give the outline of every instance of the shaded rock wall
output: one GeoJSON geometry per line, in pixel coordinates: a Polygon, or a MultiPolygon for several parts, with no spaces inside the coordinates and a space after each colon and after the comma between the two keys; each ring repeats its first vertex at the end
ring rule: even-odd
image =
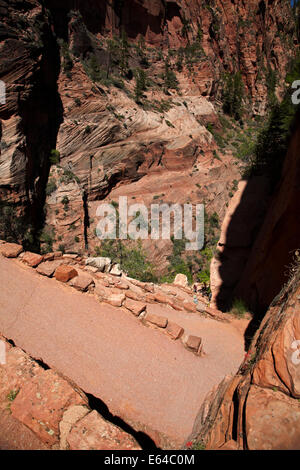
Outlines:
{"type": "Polygon", "coordinates": [[[123,28],[131,40],[137,40],[142,36],[151,46],[177,49],[194,41],[200,31],[205,56],[195,70],[197,81],[201,83],[202,94],[220,98],[221,91],[219,80],[224,72],[241,70],[247,91],[251,97],[253,112],[264,113],[267,102],[269,80],[268,69],[276,69],[279,91],[282,86],[287,65],[293,53],[293,49],[296,42],[296,29],[290,6],[285,0],[270,2],[258,0],[245,1],[217,0],[205,1],[201,0],[167,1],[159,0],[97,1],[70,0],[62,4],[57,0],[47,0],[46,4],[51,10],[56,20],[56,24],[61,26],[61,33],[67,34],[63,19],[71,9],[78,9],[88,30],[94,34],[106,37],[119,34],[123,28]]]}
{"type": "Polygon", "coordinates": [[[300,274],[298,261],[297,271],[271,305],[261,325],[254,338],[250,349],[236,377],[226,377],[218,387],[211,392],[202,405],[194,426],[193,432],[190,439],[195,445],[200,443],[207,449],[274,450],[300,450],[300,409],[299,405],[300,391],[300,370],[299,351],[300,329],[300,274]]]}
{"type": "Polygon", "coordinates": [[[1,1],[1,6],[4,19],[1,29],[0,46],[1,62],[0,69],[0,79],[6,83],[7,103],[0,107],[1,153],[0,158],[0,198],[16,207],[16,212],[26,215],[27,224],[36,227],[43,218],[42,214],[45,198],[45,187],[47,182],[50,165],[49,158],[51,149],[55,148],[58,128],[61,121],[61,105],[57,90],[57,79],[59,71],[59,54],[57,45],[51,29],[48,14],[38,1],[32,0],[21,5],[18,1],[1,1]]]}
{"type": "Polygon", "coordinates": [[[300,246],[300,226],[299,211],[300,189],[300,120],[298,115],[298,121],[295,125],[295,129],[284,164],[282,176],[272,200],[265,219],[251,252],[244,272],[235,290],[235,294],[243,298],[257,310],[265,311],[270,303],[286,281],[290,265],[293,259],[294,253],[300,246]]]}

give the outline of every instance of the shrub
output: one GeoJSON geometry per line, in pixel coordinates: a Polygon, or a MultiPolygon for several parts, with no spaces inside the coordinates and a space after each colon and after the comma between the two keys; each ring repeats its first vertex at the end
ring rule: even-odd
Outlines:
{"type": "Polygon", "coordinates": [[[60,179],[60,183],[68,184],[69,183],[73,181],[75,181],[78,183],[80,182],[79,178],[70,170],[68,169],[64,169],[63,175],[60,179]]]}
{"type": "Polygon", "coordinates": [[[55,179],[51,178],[48,182],[46,188],[46,195],[49,196],[55,191],[57,190],[57,187],[55,179]]]}
{"type": "Polygon", "coordinates": [[[136,243],[133,247],[126,246],[126,243],[119,240],[103,240],[101,246],[96,248],[97,256],[102,256],[111,258],[113,262],[120,264],[122,270],[124,270],[129,276],[145,282],[156,282],[157,278],[153,271],[153,267],[149,261],[147,260],[140,243],[136,243]]]}
{"type": "Polygon", "coordinates": [[[54,235],[54,231],[52,229],[51,233],[47,228],[43,230],[40,236],[40,242],[44,244],[42,251],[44,253],[52,252],[53,250],[54,235]]]}
{"type": "Polygon", "coordinates": [[[59,251],[61,251],[64,255],[65,251],[65,245],[63,244],[59,244],[59,248],[58,246],[59,251]]]}
{"type": "Polygon", "coordinates": [[[50,155],[50,161],[51,165],[55,165],[59,163],[60,161],[60,152],[58,150],[54,149],[52,149],[50,155]]]}
{"type": "Polygon", "coordinates": [[[230,313],[240,318],[242,318],[248,310],[246,305],[242,299],[234,299],[230,313]]]}
{"type": "Polygon", "coordinates": [[[67,196],[64,196],[61,202],[63,203],[61,204],[68,205],[69,204],[69,200],[67,196]]]}
{"type": "Polygon", "coordinates": [[[170,63],[168,57],[165,62],[165,69],[163,78],[164,82],[164,89],[165,93],[167,93],[169,89],[173,89],[178,90],[178,81],[175,73],[171,68],[170,63]]]}
{"type": "Polygon", "coordinates": [[[9,402],[13,402],[17,396],[19,392],[19,390],[12,390],[8,393],[7,398],[9,402]]]}
{"type": "Polygon", "coordinates": [[[147,86],[147,76],[145,71],[141,69],[137,69],[135,76],[136,80],[135,88],[134,90],[135,100],[138,104],[143,96],[143,92],[146,90],[147,86]]]}

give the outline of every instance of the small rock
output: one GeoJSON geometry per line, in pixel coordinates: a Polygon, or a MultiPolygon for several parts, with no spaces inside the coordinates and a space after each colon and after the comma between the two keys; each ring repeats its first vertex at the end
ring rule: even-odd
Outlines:
{"type": "Polygon", "coordinates": [[[23,247],[20,245],[13,243],[6,243],[0,245],[0,252],[4,257],[11,258],[17,258],[23,251],[23,247]]]}
{"type": "Polygon", "coordinates": [[[75,288],[75,289],[83,292],[87,291],[90,285],[94,283],[93,279],[91,276],[87,275],[80,275],[78,276],[77,276],[70,281],[70,285],[75,288]]]}
{"type": "Polygon", "coordinates": [[[70,259],[74,260],[78,258],[78,254],[75,254],[71,253],[73,254],[65,253],[67,254],[63,254],[63,258],[66,259],[70,259]]]}
{"type": "Polygon", "coordinates": [[[116,264],[111,268],[110,273],[110,274],[116,276],[121,276],[122,274],[122,270],[121,272],[120,265],[118,264],[116,264]]]}
{"type": "Polygon", "coordinates": [[[114,284],[115,288],[122,290],[127,290],[129,289],[129,285],[124,282],[120,281],[118,282],[117,282],[114,284]]]}
{"type": "Polygon", "coordinates": [[[200,354],[202,350],[202,338],[196,336],[190,335],[189,335],[186,340],[185,345],[187,348],[191,350],[197,354],[200,354]]]}
{"type": "Polygon", "coordinates": [[[37,272],[42,275],[49,277],[51,277],[54,273],[56,269],[60,266],[61,262],[62,261],[55,260],[57,261],[50,261],[42,262],[37,268],[37,272]]]}
{"type": "Polygon", "coordinates": [[[76,423],[90,412],[90,410],[87,406],[81,405],[74,405],[67,409],[64,414],[62,420],[59,425],[60,435],[60,450],[67,450],[68,448],[67,438],[72,428],[76,423]]]}
{"type": "Polygon", "coordinates": [[[145,295],[145,298],[146,302],[155,302],[156,298],[155,299],[155,294],[153,294],[149,293],[145,295]]]}
{"type": "Polygon", "coordinates": [[[168,304],[170,300],[169,300],[167,296],[159,292],[158,292],[154,294],[154,300],[159,303],[163,303],[168,304]]]}
{"type": "Polygon", "coordinates": [[[183,334],[184,333],[184,329],[176,323],[168,321],[167,327],[166,330],[170,337],[175,340],[179,339],[183,334]]]}
{"type": "Polygon", "coordinates": [[[146,304],[142,302],[140,302],[126,298],[124,304],[125,307],[132,312],[135,316],[139,316],[146,308],[146,304]]]}
{"type": "Polygon", "coordinates": [[[55,256],[54,257],[54,253],[48,253],[43,256],[45,262],[46,261],[53,261],[55,256]]]}
{"type": "Polygon", "coordinates": [[[61,265],[56,269],[55,274],[56,281],[57,280],[65,283],[69,281],[75,277],[78,276],[78,272],[73,267],[66,265],[61,265]]]}
{"type": "Polygon", "coordinates": [[[206,304],[202,302],[198,302],[198,304],[196,306],[196,310],[201,313],[204,313],[206,310],[207,305],[206,304]]]}
{"type": "Polygon", "coordinates": [[[141,296],[138,294],[129,289],[129,290],[126,291],[125,294],[127,298],[137,301],[140,301],[141,300],[141,296]]]}
{"type": "Polygon", "coordinates": [[[168,323],[168,319],[164,317],[150,313],[147,313],[146,317],[145,315],[145,320],[150,323],[155,325],[161,328],[166,328],[166,327],[168,323]]]}
{"type": "Polygon", "coordinates": [[[174,301],[172,302],[168,302],[168,306],[169,305],[175,310],[179,311],[183,311],[184,310],[183,306],[178,302],[174,301]]]}
{"type": "Polygon", "coordinates": [[[184,309],[189,312],[196,312],[197,310],[196,304],[194,302],[184,301],[183,304],[184,309]]]}
{"type": "Polygon", "coordinates": [[[98,272],[98,268],[91,266],[86,266],[84,269],[89,272],[96,273],[98,272]]]}
{"type": "Polygon", "coordinates": [[[121,307],[126,297],[125,296],[122,292],[121,294],[113,294],[104,298],[104,301],[109,304],[116,307],[121,307]]]}
{"type": "Polygon", "coordinates": [[[44,257],[38,254],[29,252],[25,252],[23,257],[22,260],[28,265],[32,267],[36,267],[43,261],[44,257]]]}

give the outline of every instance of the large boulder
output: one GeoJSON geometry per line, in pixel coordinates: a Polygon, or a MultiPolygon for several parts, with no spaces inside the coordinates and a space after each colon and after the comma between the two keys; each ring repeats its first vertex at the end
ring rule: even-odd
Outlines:
{"type": "Polygon", "coordinates": [[[99,271],[104,272],[109,272],[109,271],[111,268],[112,263],[110,258],[106,257],[90,257],[92,258],[88,258],[85,263],[87,267],[88,266],[91,266],[97,268],[99,271]]]}
{"type": "Polygon", "coordinates": [[[71,385],[52,370],[48,370],[40,373],[24,385],[11,405],[12,416],[17,419],[31,429],[39,438],[43,443],[51,445],[59,443],[59,424],[62,419],[65,410],[74,405],[83,405],[87,404],[86,398],[75,390],[71,385]]]}
{"type": "Polygon", "coordinates": [[[66,282],[65,283],[78,276],[78,271],[77,273],[76,269],[71,266],[65,265],[61,265],[56,269],[55,274],[56,281],[57,280],[62,282],[66,282]]]}
{"type": "Polygon", "coordinates": [[[0,245],[0,253],[4,256],[8,258],[15,258],[19,256],[22,252],[23,251],[23,247],[20,245],[13,243],[5,243],[0,245]]]}
{"type": "Polygon", "coordinates": [[[43,256],[38,254],[29,252],[25,252],[23,257],[22,260],[23,262],[32,267],[36,267],[40,264],[41,264],[44,258],[43,257],[43,256]]]}
{"type": "Polygon", "coordinates": [[[176,285],[180,287],[188,287],[188,280],[186,275],[182,274],[177,274],[174,281],[174,285],[176,285]]]}
{"type": "Polygon", "coordinates": [[[122,430],[118,427],[108,422],[94,410],[75,424],[67,438],[70,450],[131,450],[140,450],[140,447],[133,437],[122,430]]]}

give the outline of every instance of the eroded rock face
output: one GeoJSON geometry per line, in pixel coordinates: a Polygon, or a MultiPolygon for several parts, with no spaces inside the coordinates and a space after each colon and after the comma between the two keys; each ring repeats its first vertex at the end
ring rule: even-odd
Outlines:
{"type": "MultiPolygon", "coordinates": [[[[196,69],[197,84],[202,94],[215,96],[219,92],[217,83],[223,71],[230,71],[239,54],[240,66],[247,88],[254,99],[253,106],[258,112],[265,112],[267,89],[263,79],[258,72],[261,61],[275,65],[279,72],[281,84],[283,77],[282,73],[288,61],[286,44],[283,35],[289,38],[289,47],[293,48],[294,30],[289,5],[283,0],[271,3],[257,0],[234,2],[230,0],[217,0],[209,4],[199,0],[170,1],[156,0],[129,0],[124,3],[118,2],[113,5],[107,0],[100,2],[78,1],[77,6],[82,16],[83,22],[89,31],[105,36],[119,33],[122,27],[125,30],[130,40],[137,40],[142,36],[150,46],[177,49],[193,41],[199,30],[201,30],[202,44],[206,57],[196,69]],[[284,34],[278,36],[278,30],[284,34]]],[[[56,0],[47,0],[47,5],[58,17],[69,11],[73,6],[71,1],[62,4],[56,0]]],[[[74,43],[79,43],[75,33],[81,32],[78,23],[72,33],[74,43]]],[[[85,52],[87,45],[86,40],[79,41],[80,52],[85,52]]],[[[190,78],[189,83],[193,88],[193,82],[190,78]]]]}
{"type": "Polygon", "coordinates": [[[94,449],[111,450],[123,449],[140,450],[140,447],[132,436],[113,424],[107,421],[95,411],[91,410],[88,405],[88,400],[84,393],[73,383],[69,382],[67,378],[60,375],[52,369],[44,370],[37,362],[21,349],[11,345],[1,334],[0,339],[6,345],[6,361],[0,365],[0,430],[1,448],[20,450],[59,450],[66,450],[70,448],[80,450],[94,449]]]}
{"type": "Polygon", "coordinates": [[[256,240],[242,276],[235,290],[237,295],[245,299],[250,305],[263,311],[273,299],[287,279],[288,268],[293,262],[294,252],[299,248],[300,230],[299,208],[300,192],[299,182],[300,174],[300,120],[299,115],[285,160],[280,182],[273,197],[266,217],[256,240]],[[267,271],[271,276],[266,276],[267,271]]]}
{"type": "Polygon", "coordinates": [[[239,371],[238,376],[225,378],[218,388],[212,391],[203,404],[196,421],[191,439],[204,444],[207,449],[219,449],[234,441],[236,449],[267,450],[300,450],[299,404],[300,390],[300,358],[299,354],[300,336],[300,272],[298,266],[298,271],[273,302],[253,340],[252,344],[239,371]]]}
{"type": "Polygon", "coordinates": [[[96,411],[93,411],[77,422],[71,431],[67,439],[70,450],[141,450],[140,447],[132,437],[114,425],[103,419],[96,411]]]}
{"type": "Polygon", "coordinates": [[[25,385],[24,385],[11,406],[13,416],[23,423],[36,433],[45,444],[53,445],[59,441],[59,424],[62,418],[64,410],[71,405],[82,405],[86,404],[86,400],[78,393],[64,380],[57,375],[54,371],[49,370],[42,372],[25,385]]]}
{"type": "Polygon", "coordinates": [[[14,210],[15,217],[21,215],[26,216],[26,225],[20,228],[20,238],[31,225],[35,231],[42,220],[42,212],[45,200],[45,187],[47,182],[49,170],[49,157],[51,149],[55,148],[58,124],[60,120],[60,101],[57,92],[57,79],[59,68],[59,58],[58,49],[50,25],[49,15],[37,0],[31,0],[21,3],[16,0],[10,1],[2,0],[1,5],[1,38],[0,42],[1,64],[0,76],[6,87],[6,104],[0,106],[0,126],[1,144],[0,167],[0,195],[2,204],[9,204],[14,210]]]}
{"type": "MultiPolygon", "coordinates": [[[[288,4],[282,0],[270,3],[257,0],[238,2],[217,0],[212,6],[200,1],[131,0],[112,4],[108,1],[69,1],[48,0],[44,3],[52,15],[35,0],[30,0],[21,7],[18,1],[2,1],[4,32],[0,45],[3,61],[0,78],[8,85],[8,103],[0,109],[1,128],[0,195],[2,200],[17,206],[37,235],[45,200],[47,204],[46,225],[56,249],[61,245],[68,251],[75,247],[77,251],[93,251],[99,243],[95,235],[97,207],[101,201],[119,187],[123,195],[133,199],[145,193],[144,203],[149,206],[153,199],[163,194],[167,201],[180,203],[206,201],[222,220],[228,200],[228,188],[239,175],[229,155],[222,155],[220,162],[214,158],[215,142],[204,126],[208,122],[220,124],[214,105],[210,101],[222,96],[220,78],[224,72],[233,72],[238,61],[248,97],[252,100],[253,113],[264,114],[268,95],[264,68],[276,68],[278,76],[278,95],[281,91],[287,64],[293,52],[294,24],[288,4]],[[118,35],[123,28],[134,44],[143,37],[152,50],[148,73],[157,81],[164,68],[163,62],[154,59],[158,52],[179,49],[201,37],[202,60],[178,73],[181,96],[174,91],[169,95],[174,104],[170,109],[159,112],[138,106],[129,96],[134,93],[134,80],[128,80],[128,94],[112,86],[110,90],[91,81],[81,62],[96,48],[103,63],[108,60],[107,52],[98,45],[112,35],[118,35]],[[65,42],[72,53],[73,69],[65,70],[64,46],[58,47],[53,32],[58,39],[65,42]],[[61,154],[60,167],[53,167],[49,176],[51,150],[56,148],[61,154]],[[190,188],[187,201],[186,188],[190,188]]],[[[155,246],[145,243],[146,250],[163,272],[173,246],[164,242],[155,246]]],[[[149,101],[161,103],[167,97],[161,90],[152,90],[146,94],[149,101]]],[[[133,61],[131,69],[138,65],[133,61]]]]}

